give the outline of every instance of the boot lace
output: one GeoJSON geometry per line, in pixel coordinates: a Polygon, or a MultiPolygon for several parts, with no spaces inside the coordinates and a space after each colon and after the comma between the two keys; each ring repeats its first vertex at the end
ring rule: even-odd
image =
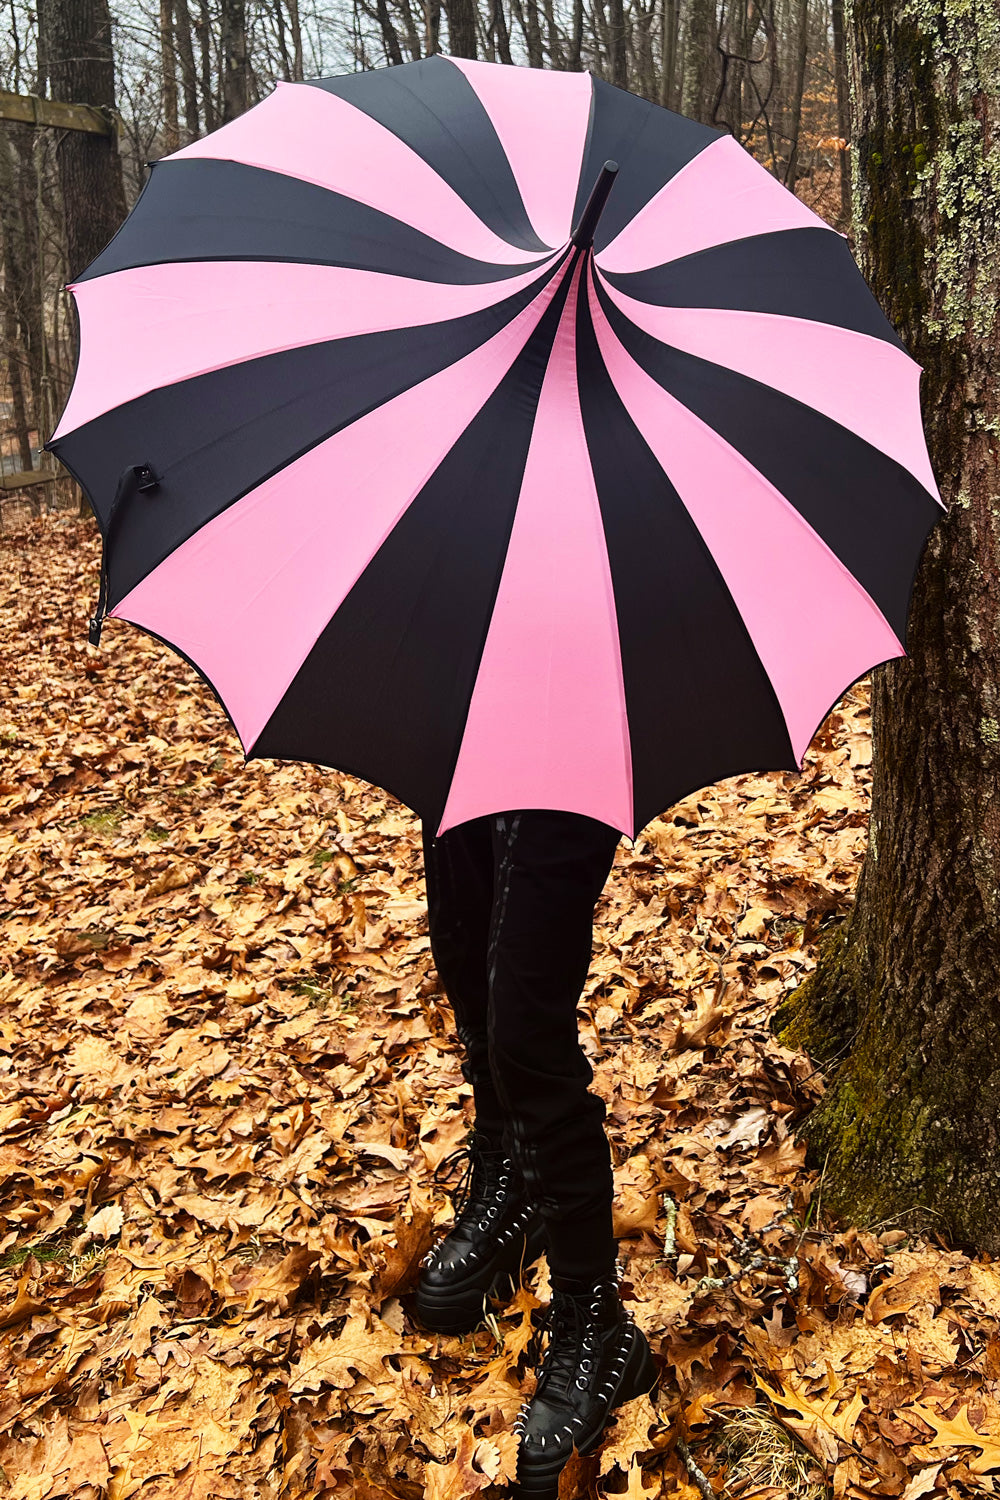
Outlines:
{"type": "Polygon", "coordinates": [[[548,1336],[548,1344],[537,1374],[536,1395],[544,1393],[546,1399],[559,1398],[570,1399],[574,1390],[587,1391],[599,1359],[600,1337],[596,1320],[601,1306],[598,1291],[581,1297],[554,1290],[550,1305],[533,1314],[537,1342],[545,1332],[548,1336]]]}
{"type": "Polygon", "coordinates": [[[486,1152],[481,1139],[474,1131],[467,1141],[443,1159],[434,1170],[433,1179],[439,1181],[450,1176],[456,1164],[464,1160],[465,1166],[463,1174],[451,1193],[455,1214],[455,1228],[478,1220],[477,1228],[487,1230],[499,1211],[497,1205],[506,1199],[512,1163],[499,1152],[486,1152]],[[500,1163],[500,1170],[493,1185],[488,1157],[500,1163]],[[486,1204],[486,1197],[491,1197],[496,1201],[486,1204]]]}

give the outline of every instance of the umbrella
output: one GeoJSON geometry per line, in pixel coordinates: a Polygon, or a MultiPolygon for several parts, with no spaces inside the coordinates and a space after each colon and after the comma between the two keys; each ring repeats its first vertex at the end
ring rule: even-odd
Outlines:
{"type": "Polygon", "coordinates": [[[876,664],[903,654],[912,578],[927,534],[942,511],[920,423],[917,366],[872,297],[843,239],[729,137],[590,76],[435,57],[394,67],[278,88],[244,116],[156,163],[124,227],[73,286],[81,327],[81,353],[69,401],[49,446],[86,489],[104,533],[101,596],[90,639],[106,614],[133,622],[184,655],[212,685],[250,757],[300,758],[356,774],[394,793],[438,831],[489,812],[535,806],[587,814],[632,836],[681,796],[723,777],[756,769],[798,769],[814,732],[846,688],[876,664]]]}

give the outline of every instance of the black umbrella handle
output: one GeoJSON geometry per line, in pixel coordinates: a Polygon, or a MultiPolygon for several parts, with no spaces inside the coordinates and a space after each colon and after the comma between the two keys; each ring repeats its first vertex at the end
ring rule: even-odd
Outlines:
{"type": "Polygon", "coordinates": [[[88,640],[91,645],[98,646],[107,609],[108,587],[108,570],[110,546],[123,510],[123,500],[139,491],[147,491],[156,487],[159,482],[148,463],[127,466],[122,472],[109,512],[103,536],[98,603],[94,614],[89,621],[88,640]]]}
{"type": "Polygon", "coordinates": [[[614,183],[619,167],[617,162],[608,159],[604,164],[600,175],[591,193],[578,224],[571,237],[572,243],[579,248],[589,248],[592,244],[598,223],[614,183]]]}

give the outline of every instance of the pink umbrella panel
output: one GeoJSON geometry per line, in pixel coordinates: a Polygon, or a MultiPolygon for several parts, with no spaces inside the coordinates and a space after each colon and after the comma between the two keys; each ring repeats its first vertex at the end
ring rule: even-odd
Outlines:
{"type": "Polygon", "coordinates": [[[206,676],[249,755],[308,760],[355,773],[392,791],[439,831],[489,812],[540,806],[586,814],[631,835],[689,791],[746,769],[797,768],[818,726],[847,687],[876,664],[901,654],[918,556],[942,509],[921,429],[918,367],[878,308],[843,240],[729,137],[583,75],[436,58],[277,90],[248,114],[158,163],[124,228],[73,287],[81,323],[81,355],[69,402],[50,445],[87,490],[104,531],[108,612],[162,638],[206,676]],[[591,244],[572,242],[589,194],[609,158],[620,167],[591,244]],[[147,467],[153,487],[130,485],[131,465],[147,467]]]}

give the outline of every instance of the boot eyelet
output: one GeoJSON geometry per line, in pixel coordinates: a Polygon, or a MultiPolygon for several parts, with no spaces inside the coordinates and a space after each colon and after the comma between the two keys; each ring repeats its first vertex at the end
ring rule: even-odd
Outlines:
{"type": "Polygon", "coordinates": [[[575,1383],[578,1389],[584,1392],[587,1388],[587,1382],[583,1380],[578,1377],[575,1383]]]}
{"type": "Polygon", "coordinates": [[[495,1218],[497,1214],[497,1208],[494,1206],[490,1206],[487,1210],[486,1216],[488,1220],[489,1219],[495,1218]]]}
{"type": "Polygon", "coordinates": [[[589,1373],[592,1367],[592,1362],[589,1358],[581,1361],[580,1367],[581,1371],[589,1373]]]}

